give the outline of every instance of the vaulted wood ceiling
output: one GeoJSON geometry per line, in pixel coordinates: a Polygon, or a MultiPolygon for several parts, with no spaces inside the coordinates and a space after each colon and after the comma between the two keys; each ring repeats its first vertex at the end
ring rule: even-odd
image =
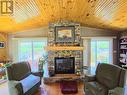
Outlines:
{"type": "Polygon", "coordinates": [[[0,14],[0,32],[14,32],[28,29],[41,27],[46,26],[51,22],[54,22],[60,20],[67,20],[81,23],[82,26],[84,26],[100,28],[115,30],[121,31],[122,30],[126,30],[127,28],[127,0],[13,0],[14,2],[14,11],[13,15],[4,15],[0,14]]]}

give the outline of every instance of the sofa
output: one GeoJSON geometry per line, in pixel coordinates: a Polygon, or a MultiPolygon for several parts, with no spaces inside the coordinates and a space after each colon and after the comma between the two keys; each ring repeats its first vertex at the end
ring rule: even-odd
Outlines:
{"type": "Polygon", "coordinates": [[[9,95],[33,95],[39,88],[41,84],[41,77],[34,75],[35,74],[31,72],[31,70],[30,66],[28,62],[17,62],[19,63],[15,63],[8,67],[7,67],[6,71],[7,70],[8,85],[9,91],[9,95]]]}
{"type": "Polygon", "coordinates": [[[84,87],[85,95],[123,95],[124,91],[125,74],[125,69],[122,68],[118,66],[110,64],[98,64],[96,71],[96,74],[94,75],[87,75],[86,74],[84,87]]]}

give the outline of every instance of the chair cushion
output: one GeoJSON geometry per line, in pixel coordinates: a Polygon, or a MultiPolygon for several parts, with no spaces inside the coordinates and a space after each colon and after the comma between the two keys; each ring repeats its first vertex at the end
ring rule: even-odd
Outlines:
{"type": "Polygon", "coordinates": [[[112,89],[117,86],[118,86],[119,80],[121,69],[120,67],[114,65],[108,64],[99,64],[96,71],[96,80],[100,83],[104,85],[110,89],[112,89]]]}
{"type": "Polygon", "coordinates": [[[29,76],[21,80],[20,82],[22,85],[24,94],[26,92],[30,89],[40,81],[40,77],[30,74],[29,76]]]}
{"type": "Polygon", "coordinates": [[[88,93],[92,93],[89,95],[109,95],[107,94],[108,90],[105,86],[102,85],[97,82],[87,82],[85,85],[85,89],[86,93],[85,91],[86,95],[88,93]]]}
{"type": "Polygon", "coordinates": [[[61,92],[64,94],[73,94],[78,92],[78,89],[77,82],[75,81],[70,80],[72,81],[61,81],[60,84],[61,92]]]}

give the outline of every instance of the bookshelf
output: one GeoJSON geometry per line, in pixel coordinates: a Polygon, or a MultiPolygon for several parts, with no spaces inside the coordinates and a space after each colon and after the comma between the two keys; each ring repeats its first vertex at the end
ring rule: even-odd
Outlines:
{"type": "Polygon", "coordinates": [[[123,67],[127,67],[127,36],[124,36],[120,38],[120,52],[119,50],[120,54],[119,56],[120,58],[119,59],[121,67],[122,66],[123,67]]]}

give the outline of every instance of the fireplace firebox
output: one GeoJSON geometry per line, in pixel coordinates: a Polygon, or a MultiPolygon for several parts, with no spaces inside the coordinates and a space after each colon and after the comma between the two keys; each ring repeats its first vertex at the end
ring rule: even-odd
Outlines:
{"type": "Polygon", "coordinates": [[[75,72],[75,58],[73,57],[55,57],[55,74],[74,74],[75,72]]]}

